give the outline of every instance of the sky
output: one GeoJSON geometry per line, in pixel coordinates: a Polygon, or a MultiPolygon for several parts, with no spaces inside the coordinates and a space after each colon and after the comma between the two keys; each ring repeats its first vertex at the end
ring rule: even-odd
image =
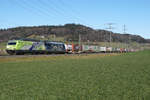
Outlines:
{"type": "Polygon", "coordinates": [[[126,25],[126,33],[137,35],[139,35],[145,38],[150,39],[150,12],[149,14],[150,8],[150,0],[0,0],[0,28],[10,28],[22,26],[29,26],[50,25],[63,25],[69,23],[83,24],[94,29],[107,29],[108,27],[108,23],[113,23],[112,27],[113,27],[112,31],[115,32],[119,33],[123,33],[123,25],[126,25]]]}

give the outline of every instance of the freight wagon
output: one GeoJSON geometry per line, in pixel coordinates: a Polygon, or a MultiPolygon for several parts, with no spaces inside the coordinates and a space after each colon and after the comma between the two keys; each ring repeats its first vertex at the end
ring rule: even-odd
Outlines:
{"type": "Polygon", "coordinates": [[[99,52],[100,51],[99,46],[89,45],[82,45],[81,49],[82,47],[81,51],[82,49],[82,52],[92,52],[90,53],[99,52]]]}
{"type": "Polygon", "coordinates": [[[130,51],[129,50],[125,48],[119,48],[107,47],[103,47],[95,45],[80,45],[80,46],[76,44],[77,45],[72,45],[71,49],[72,51],[72,53],[80,52],[83,53],[122,53],[130,51]]]}
{"type": "Polygon", "coordinates": [[[100,52],[105,53],[106,53],[106,47],[100,47],[100,52]]]}

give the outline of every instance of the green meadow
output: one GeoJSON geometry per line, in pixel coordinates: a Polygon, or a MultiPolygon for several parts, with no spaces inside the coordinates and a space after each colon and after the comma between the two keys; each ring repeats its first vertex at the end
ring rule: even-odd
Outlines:
{"type": "Polygon", "coordinates": [[[6,57],[0,58],[0,100],[150,100],[150,51],[144,51],[140,52],[123,54],[101,54],[83,55],[67,56],[69,55],[59,56],[37,56],[31,57],[33,56],[25,57],[6,57]]]}

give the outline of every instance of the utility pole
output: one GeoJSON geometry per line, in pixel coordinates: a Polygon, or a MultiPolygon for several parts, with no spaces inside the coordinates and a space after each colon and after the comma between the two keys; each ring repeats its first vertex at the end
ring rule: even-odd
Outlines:
{"type": "Polygon", "coordinates": [[[53,41],[56,41],[56,35],[54,33],[52,36],[53,41]]]}
{"type": "Polygon", "coordinates": [[[79,51],[81,51],[81,34],[79,32],[79,42],[78,40],[79,44],[79,51]]]}
{"type": "MultiPolygon", "coordinates": [[[[123,34],[126,34],[126,30],[127,30],[125,23],[123,26],[123,34]]],[[[127,39],[125,44],[126,46],[125,45],[126,49],[128,47],[127,44],[127,39]]],[[[123,47],[123,46],[122,45],[122,47],[123,47]]]]}
{"type": "Polygon", "coordinates": [[[113,23],[107,23],[108,27],[109,28],[105,28],[108,29],[109,33],[110,31],[109,38],[109,44],[110,42],[109,46],[111,46],[112,38],[112,31],[111,33],[112,29],[115,29],[111,26],[115,24],[113,23]]]}
{"type": "MultiPolygon", "coordinates": [[[[131,36],[132,35],[128,34],[128,38],[127,39],[129,40],[126,41],[127,49],[130,49],[131,45],[130,47],[131,41],[131,36]]],[[[127,27],[124,23],[123,28],[123,33],[126,34],[127,34],[126,30],[127,32],[127,27]]]]}
{"type": "Polygon", "coordinates": [[[129,40],[129,43],[128,41],[129,46],[128,47],[129,49],[132,48],[131,43],[132,42],[131,39],[131,35],[129,33],[129,38],[128,36],[129,40]]]}
{"type": "Polygon", "coordinates": [[[54,41],[56,41],[56,35],[54,33],[54,41]]]}

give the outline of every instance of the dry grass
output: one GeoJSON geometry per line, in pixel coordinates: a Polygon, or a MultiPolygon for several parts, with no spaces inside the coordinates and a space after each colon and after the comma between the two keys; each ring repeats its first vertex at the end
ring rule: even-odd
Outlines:
{"type": "Polygon", "coordinates": [[[80,59],[88,59],[97,58],[109,56],[113,56],[120,55],[120,54],[111,53],[113,54],[85,54],[71,55],[57,55],[59,56],[55,55],[57,56],[42,55],[32,56],[33,55],[26,56],[28,55],[22,56],[9,56],[11,57],[5,56],[7,57],[3,56],[5,57],[0,57],[0,63],[3,62],[27,62],[38,61],[42,61],[57,60],[72,59],[77,59],[75,60],[80,59]]]}

